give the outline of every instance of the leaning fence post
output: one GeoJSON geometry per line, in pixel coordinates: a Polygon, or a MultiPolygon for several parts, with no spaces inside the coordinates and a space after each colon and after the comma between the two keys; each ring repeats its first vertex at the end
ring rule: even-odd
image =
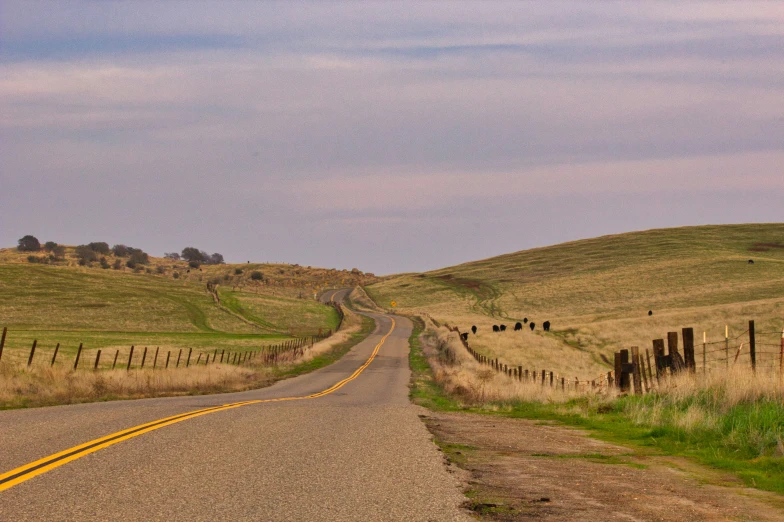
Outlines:
{"type": "Polygon", "coordinates": [[[143,369],[145,364],[146,357],[148,349],[149,348],[145,346],[143,353],[142,359],[140,368],[143,369]]]}
{"type": "Polygon", "coordinates": [[[165,369],[168,369],[171,353],[171,351],[167,351],[166,363],[165,364],[165,369]]]}
{"type": "Polygon", "coordinates": [[[80,343],[75,360],[73,369],[76,370],[78,366],[79,361],[83,346],[83,345],[84,344],[80,343]]]}
{"type": "Polygon", "coordinates": [[[752,319],[749,323],[749,333],[750,351],[750,355],[752,371],[756,373],[756,348],[755,327],[755,323],[752,319]]]}
{"type": "Polygon", "coordinates": [[[156,369],[157,365],[157,361],[159,352],[159,347],[156,347],[156,349],[154,357],[153,369],[156,369]]]}
{"type": "Polygon", "coordinates": [[[3,330],[2,335],[0,338],[0,361],[2,358],[2,356],[5,343],[7,334],[7,327],[4,327],[3,330]]]}
{"type": "Polygon", "coordinates": [[[117,349],[115,354],[112,366],[113,371],[115,369],[119,354],[119,349],[117,349]]]}
{"type": "Polygon", "coordinates": [[[57,343],[55,348],[53,356],[51,362],[50,366],[54,366],[59,350],[60,343],[57,343]]]}
{"type": "Polygon", "coordinates": [[[134,348],[133,344],[130,349],[130,351],[127,366],[127,370],[128,372],[131,368],[132,361],[134,349],[134,348]]]}
{"type": "Polygon", "coordinates": [[[28,361],[27,366],[30,367],[33,361],[35,351],[37,344],[37,340],[34,340],[32,346],[30,354],[28,361]]]}
{"type": "Polygon", "coordinates": [[[176,364],[176,368],[180,367],[179,366],[180,361],[182,353],[182,349],[179,349],[179,351],[176,364]]]}
{"type": "Polygon", "coordinates": [[[94,366],[94,370],[98,370],[100,358],[101,356],[101,350],[100,348],[97,352],[95,361],[94,366]]]}
{"type": "Polygon", "coordinates": [[[188,357],[187,355],[186,364],[186,368],[190,366],[189,365],[192,353],[192,348],[189,348],[188,357]]]}
{"type": "Polygon", "coordinates": [[[660,383],[661,376],[664,375],[666,367],[668,366],[666,357],[664,351],[664,339],[654,339],[653,342],[653,346],[654,358],[656,365],[656,373],[657,383],[660,383]]]}
{"type": "Polygon", "coordinates": [[[222,349],[221,354],[221,355],[220,363],[224,363],[223,362],[224,357],[225,349],[222,349]]]}

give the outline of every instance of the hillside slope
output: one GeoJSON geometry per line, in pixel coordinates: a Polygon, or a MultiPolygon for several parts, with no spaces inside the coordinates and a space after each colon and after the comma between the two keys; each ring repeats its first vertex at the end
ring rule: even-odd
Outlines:
{"type": "Polygon", "coordinates": [[[213,265],[191,268],[185,262],[151,257],[149,264],[132,269],[126,267],[102,269],[98,262],[80,267],[73,255],[73,248],[68,247],[64,258],[48,264],[29,263],[26,254],[13,249],[0,250],[0,326],[9,328],[5,357],[12,357],[15,351],[26,353],[35,338],[41,349],[48,350],[59,342],[64,352],[74,351],[81,342],[89,349],[127,347],[132,344],[173,348],[248,349],[294,336],[305,336],[336,328],[338,321],[336,310],[315,301],[314,295],[329,287],[375,280],[363,273],[286,265],[247,264],[239,265],[213,265]],[[207,284],[221,301],[216,301],[207,284]]]}
{"type": "Polygon", "coordinates": [[[608,369],[601,356],[611,358],[612,351],[632,345],[650,348],[650,340],[687,326],[706,332],[710,340],[724,339],[725,324],[729,324],[731,337],[744,331],[749,319],[756,320],[759,331],[781,331],[784,314],[784,224],[755,224],[747,225],[707,226],[654,230],[601,237],[518,252],[420,274],[404,274],[366,287],[376,301],[384,305],[394,300],[402,312],[425,313],[466,329],[475,323],[480,328],[471,345],[511,363],[548,368],[587,377],[608,369]],[[509,326],[526,317],[539,325],[546,320],[552,323],[552,332],[530,331],[492,335],[491,325],[505,323],[509,326]]]}

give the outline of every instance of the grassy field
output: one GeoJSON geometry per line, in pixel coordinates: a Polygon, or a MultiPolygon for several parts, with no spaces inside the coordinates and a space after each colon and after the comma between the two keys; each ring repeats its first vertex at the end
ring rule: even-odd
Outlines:
{"type": "MultiPolygon", "coordinates": [[[[480,330],[468,340],[476,350],[512,365],[550,369],[568,376],[591,379],[608,370],[613,351],[635,345],[650,349],[652,339],[666,337],[666,332],[693,326],[700,342],[705,331],[709,342],[722,341],[728,324],[734,352],[753,318],[758,331],[768,335],[760,343],[775,352],[784,322],[784,224],[709,226],[656,230],[595,238],[509,254],[420,274],[403,274],[364,287],[376,302],[384,306],[395,300],[399,311],[409,314],[426,313],[441,322],[458,326],[464,331],[476,324],[480,330]],[[536,330],[510,331],[515,322],[527,319],[536,323],[536,330]],[[492,333],[492,324],[506,324],[510,329],[500,334],[492,333]],[[553,324],[549,333],[541,331],[541,324],[547,320],[553,324]]],[[[765,364],[774,365],[774,358],[768,358],[765,364]]],[[[714,360],[715,365],[724,365],[724,361],[714,360]]]]}
{"type": "Polygon", "coordinates": [[[49,357],[58,342],[63,357],[72,357],[81,342],[87,350],[127,350],[131,345],[157,347],[167,351],[185,348],[208,351],[218,349],[242,351],[280,342],[293,336],[309,336],[335,329],[339,321],[335,310],[314,300],[313,293],[341,281],[368,280],[368,276],[360,273],[298,267],[294,265],[215,265],[190,270],[184,262],[152,258],[149,265],[140,270],[120,269],[102,269],[98,266],[79,266],[71,257],[57,264],[31,264],[26,261],[26,256],[13,249],[0,250],[0,328],[9,327],[3,360],[24,360],[34,339],[38,341],[38,357],[49,357]],[[218,304],[207,288],[207,282],[217,286],[218,304]],[[257,271],[266,273],[260,281],[252,279],[251,274],[257,271]]]}

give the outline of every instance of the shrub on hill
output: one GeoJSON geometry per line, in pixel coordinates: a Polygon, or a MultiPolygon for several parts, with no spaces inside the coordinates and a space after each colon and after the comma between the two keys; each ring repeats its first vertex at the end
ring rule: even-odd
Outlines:
{"type": "Polygon", "coordinates": [[[105,257],[101,257],[99,261],[100,261],[100,265],[102,269],[106,269],[110,268],[110,265],[108,261],[105,257]]]}
{"type": "Polygon", "coordinates": [[[98,254],[104,255],[108,255],[112,252],[108,244],[104,242],[90,242],[87,246],[92,250],[98,254]]]}
{"type": "Polygon", "coordinates": [[[263,278],[263,274],[259,271],[255,271],[251,273],[251,279],[257,281],[261,281],[263,278]]]}
{"type": "Polygon", "coordinates": [[[97,261],[97,256],[96,252],[91,249],[88,245],[80,245],[75,248],[75,254],[78,260],[79,260],[79,264],[83,266],[89,263],[97,261]]]}
{"type": "Polygon", "coordinates": [[[172,253],[164,253],[164,258],[170,259],[176,261],[180,260],[181,257],[179,253],[174,252],[170,252],[172,253]]]}
{"type": "Polygon", "coordinates": [[[137,265],[144,265],[149,264],[149,258],[148,254],[141,250],[141,249],[129,248],[129,262],[132,262],[137,265]]]}
{"type": "Polygon", "coordinates": [[[113,269],[117,270],[121,269],[123,264],[121,260],[120,259],[116,259],[112,265],[113,269]]]}
{"type": "Polygon", "coordinates": [[[204,251],[193,247],[187,247],[182,251],[181,258],[189,262],[196,262],[200,264],[206,264],[211,265],[224,263],[224,257],[219,253],[214,253],[211,255],[204,251]]]}
{"type": "Polygon", "coordinates": [[[112,251],[116,257],[127,257],[129,254],[129,249],[130,248],[125,245],[121,244],[117,244],[112,247],[112,251]]]}
{"type": "Polygon", "coordinates": [[[58,245],[56,242],[52,241],[47,241],[44,245],[44,249],[49,252],[52,252],[58,245]]]}
{"type": "Polygon", "coordinates": [[[24,252],[36,252],[41,250],[41,245],[38,239],[31,235],[27,235],[18,240],[18,250],[24,252]]]}

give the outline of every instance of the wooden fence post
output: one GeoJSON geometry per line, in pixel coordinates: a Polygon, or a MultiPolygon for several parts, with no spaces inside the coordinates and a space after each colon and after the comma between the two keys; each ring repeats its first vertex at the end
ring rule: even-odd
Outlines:
{"type": "Polygon", "coordinates": [[[155,370],[157,366],[157,362],[159,351],[159,347],[156,347],[156,349],[154,357],[153,369],[155,370]]]}
{"type": "Polygon", "coordinates": [[[112,366],[113,371],[115,369],[119,354],[119,349],[117,349],[115,354],[112,366]]]}
{"type": "Polygon", "coordinates": [[[82,350],[83,345],[84,344],[80,343],[75,360],[73,369],[76,370],[78,366],[79,361],[82,350]]]}
{"type": "Polygon", "coordinates": [[[518,380],[521,381],[522,381],[523,375],[522,377],[523,368],[522,366],[518,366],[518,374],[517,372],[518,380]]]}
{"type": "Polygon", "coordinates": [[[648,375],[651,386],[653,386],[653,378],[651,364],[650,352],[647,348],[646,351],[647,367],[648,375]]]}
{"type": "Polygon", "coordinates": [[[729,340],[728,325],[725,325],[725,350],[726,364],[726,368],[729,369],[729,340]]]}
{"type": "Polygon", "coordinates": [[[94,370],[96,371],[98,370],[101,354],[101,350],[100,348],[97,352],[95,361],[94,366],[94,370]]]}
{"type": "Polygon", "coordinates": [[[128,372],[131,368],[132,361],[134,350],[134,346],[132,345],[130,349],[130,351],[127,366],[127,370],[128,372]]]}
{"type": "Polygon", "coordinates": [[[561,377],[560,381],[561,386],[561,390],[564,391],[565,391],[565,378],[563,377],[561,377]]]}
{"type": "Polygon", "coordinates": [[[674,373],[682,369],[680,363],[681,358],[680,354],[678,350],[678,332],[668,332],[667,336],[668,354],[670,358],[670,369],[672,373],[674,373]]]}
{"type": "Polygon", "coordinates": [[[541,370],[541,381],[543,387],[545,384],[546,372],[545,370],[541,370]]]}
{"type": "Polygon", "coordinates": [[[165,369],[168,369],[171,353],[171,351],[167,351],[167,356],[165,365],[165,369]]]}
{"type": "Polygon", "coordinates": [[[525,369],[525,381],[527,382],[529,379],[529,370],[527,369],[525,369]]]}
{"type": "Polygon", "coordinates": [[[179,351],[176,364],[176,368],[178,368],[180,363],[182,353],[182,349],[179,349],[179,351]]]}
{"type": "Polygon", "coordinates": [[[622,369],[620,375],[620,387],[622,392],[627,392],[631,389],[630,376],[630,372],[627,371],[627,367],[629,363],[629,349],[622,349],[620,352],[621,367],[622,369]]]}
{"type": "Polygon", "coordinates": [[[59,350],[60,343],[57,343],[57,344],[54,351],[53,357],[52,357],[50,366],[54,366],[59,350]]]}
{"type": "Polygon", "coordinates": [[[550,371],[549,374],[549,381],[550,387],[553,387],[554,377],[554,372],[550,371]]]}
{"type": "Polygon", "coordinates": [[[613,373],[612,371],[608,371],[607,374],[608,389],[614,386],[613,373]]]}
{"type": "Polygon", "coordinates": [[[641,373],[639,351],[639,349],[636,345],[631,348],[632,366],[633,364],[632,372],[632,376],[634,387],[634,393],[638,395],[643,394],[642,386],[641,373]]]}
{"type": "Polygon", "coordinates": [[[27,365],[29,368],[32,364],[33,360],[35,351],[37,344],[37,340],[34,340],[32,346],[27,365]]]}
{"type": "Polygon", "coordinates": [[[653,344],[654,360],[656,364],[656,373],[657,383],[660,382],[661,376],[664,375],[667,364],[667,360],[665,355],[664,344],[664,339],[654,339],[653,344]]]}
{"type": "Polygon", "coordinates": [[[648,380],[648,377],[646,373],[646,366],[645,361],[641,354],[639,355],[640,367],[640,371],[642,376],[644,388],[643,389],[644,392],[649,392],[650,388],[648,380]]]}
{"type": "Polygon", "coordinates": [[[220,363],[223,363],[224,355],[225,353],[225,349],[224,348],[221,352],[221,356],[220,363]]]}
{"type": "Polygon", "coordinates": [[[217,349],[214,350],[213,358],[212,361],[214,365],[215,361],[215,360],[217,356],[217,349]]]}
{"type": "Polygon", "coordinates": [[[756,346],[755,327],[755,323],[752,319],[749,323],[749,333],[750,351],[750,355],[752,371],[756,373],[756,346]]]}
{"type": "Polygon", "coordinates": [[[707,374],[706,357],[707,336],[707,332],[704,331],[703,336],[703,353],[702,351],[703,359],[703,374],[707,374]]]}
{"type": "Polygon", "coordinates": [[[782,329],[782,333],[780,353],[780,381],[784,383],[784,329],[782,329]]]}
{"type": "Polygon", "coordinates": [[[186,368],[189,367],[190,360],[192,355],[192,348],[189,348],[188,357],[187,355],[186,364],[186,368]]]}
{"type": "Polygon", "coordinates": [[[684,357],[684,361],[689,372],[696,373],[696,365],[694,347],[694,332],[693,328],[683,328],[682,330],[684,357]]]}
{"type": "Polygon", "coordinates": [[[196,363],[197,367],[200,362],[202,355],[203,354],[199,353],[197,359],[196,363]]]}
{"type": "Polygon", "coordinates": [[[148,349],[147,345],[146,347],[145,345],[144,349],[140,368],[143,369],[145,365],[146,357],[148,349]]]}
{"type": "Polygon", "coordinates": [[[621,379],[622,371],[621,352],[614,352],[614,364],[615,380],[615,384],[618,389],[621,389],[622,377],[621,379]]]}
{"type": "Polygon", "coordinates": [[[0,361],[2,358],[2,356],[6,340],[7,332],[7,327],[4,327],[3,330],[2,335],[0,338],[0,361]]]}

